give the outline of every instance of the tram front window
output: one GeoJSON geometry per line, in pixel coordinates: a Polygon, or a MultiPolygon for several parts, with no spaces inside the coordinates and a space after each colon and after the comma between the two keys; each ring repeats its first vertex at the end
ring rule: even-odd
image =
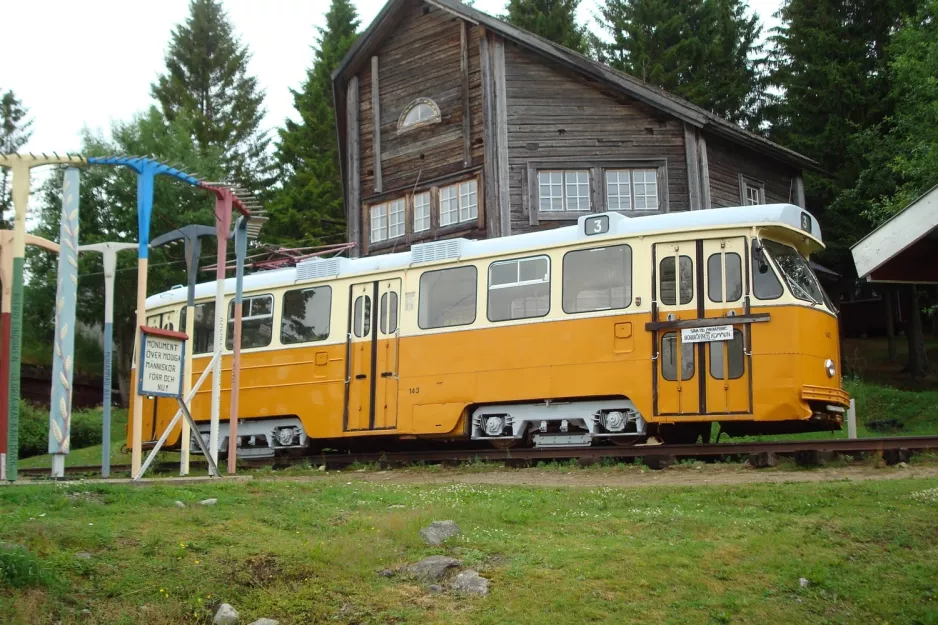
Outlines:
{"type": "Polygon", "coordinates": [[[771,240],[763,240],[764,249],[775,262],[785,279],[790,291],[796,298],[810,302],[814,305],[828,305],[833,311],[833,307],[828,304],[826,296],[808,262],[792,247],[771,240]]]}

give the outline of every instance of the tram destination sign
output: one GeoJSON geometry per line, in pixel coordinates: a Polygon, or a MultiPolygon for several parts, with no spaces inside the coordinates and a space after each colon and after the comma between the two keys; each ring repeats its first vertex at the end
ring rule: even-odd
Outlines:
{"type": "Polygon", "coordinates": [[[732,340],[734,333],[732,325],[723,325],[719,326],[715,326],[696,328],[682,329],[681,339],[683,343],[718,342],[732,340]]]}
{"type": "Polygon", "coordinates": [[[181,397],[182,387],[184,376],[184,359],[186,335],[182,333],[146,327],[142,327],[141,353],[138,383],[138,390],[141,395],[168,397],[181,397]]]}

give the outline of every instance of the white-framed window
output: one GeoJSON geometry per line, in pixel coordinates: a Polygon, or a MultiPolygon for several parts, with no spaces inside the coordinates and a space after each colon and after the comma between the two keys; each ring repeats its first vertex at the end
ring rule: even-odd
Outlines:
{"type": "Polygon", "coordinates": [[[659,209],[657,174],[657,169],[605,169],[606,187],[606,210],[655,210],[659,209]]]}
{"type": "Polygon", "coordinates": [[[590,170],[540,170],[538,174],[538,188],[539,210],[545,212],[586,212],[590,210],[590,170]]]}
{"type": "Polygon", "coordinates": [[[398,132],[403,132],[410,129],[436,123],[441,121],[441,116],[439,108],[434,101],[426,98],[418,98],[413,101],[403,110],[398,123],[398,132]]]}
{"type": "Polygon", "coordinates": [[[386,203],[374,205],[370,208],[371,220],[371,243],[377,243],[391,239],[403,237],[405,233],[405,201],[403,197],[386,203]]]}
{"type": "Polygon", "coordinates": [[[470,222],[478,218],[478,184],[476,179],[440,188],[440,226],[443,227],[459,223],[470,222]]]}
{"type": "Polygon", "coordinates": [[[414,194],[414,232],[417,233],[430,230],[431,225],[430,206],[430,193],[428,192],[414,194]]]}
{"type": "Polygon", "coordinates": [[[487,311],[488,319],[493,322],[545,316],[549,312],[550,286],[550,261],[548,256],[537,256],[532,257],[493,262],[489,267],[489,277],[487,311]]]}
{"type": "Polygon", "coordinates": [[[765,204],[765,193],[764,184],[760,181],[746,177],[740,174],[740,179],[741,201],[742,205],[758,205],[765,204]]]}
{"type": "MultiPolygon", "coordinates": [[[[265,347],[269,345],[271,341],[273,326],[273,310],[274,304],[272,295],[267,294],[258,296],[244,297],[241,304],[242,310],[241,349],[247,349],[265,347]]],[[[235,300],[229,300],[226,339],[226,349],[233,349],[234,342],[233,337],[234,332],[235,300]]]]}

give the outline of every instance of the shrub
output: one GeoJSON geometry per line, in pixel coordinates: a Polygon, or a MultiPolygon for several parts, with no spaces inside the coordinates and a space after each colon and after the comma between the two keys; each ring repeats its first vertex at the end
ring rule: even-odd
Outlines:
{"type": "Polygon", "coordinates": [[[53,577],[36,556],[23,547],[16,545],[6,545],[0,544],[0,586],[6,586],[16,588],[20,588],[28,586],[52,586],[53,577]]]}
{"type": "MultiPolygon", "coordinates": [[[[49,414],[47,409],[29,404],[21,401],[20,406],[19,441],[19,453],[22,458],[48,453],[49,427],[49,414]]],[[[101,427],[102,417],[100,409],[87,409],[73,412],[72,416],[70,436],[71,440],[70,447],[75,449],[101,444],[101,427]]]]}

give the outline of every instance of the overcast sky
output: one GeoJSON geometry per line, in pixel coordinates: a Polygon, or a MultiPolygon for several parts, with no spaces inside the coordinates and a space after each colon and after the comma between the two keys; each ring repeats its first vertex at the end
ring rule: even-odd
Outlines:
{"type": "MultiPolygon", "coordinates": [[[[161,0],[149,4],[136,0],[35,0],[3,3],[0,13],[4,26],[4,48],[10,52],[0,62],[0,90],[12,89],[30,110],[35,130],[26,151],[75,151],[80,147],[79,134],[83,126],[106,132],[114,120],[126,120],[151,105],[149,86],[164,68],[164,54],[173,27],[187,18],[189,0],[161,0]]],[[[237,35],[248,45],[252,54],[250,69],[266,92],[267,128],[275,128],[294,111],[289,87],[298,87],[311,63],[314,26],[323,24],[323,14],[328,8],[329,0],[223,0],[237,35]]],[[[781,0],[749,0],[767,27],[776,24],[772,17],[781,0]]],[[[385,0],[355,0],[363,26],[367,26],[383,5],[385,0]]],[[[506,0],[476,0],[475,7],[491,14],[502,13],[506,0]]],[[[594,0],[582,0],[580,20],[587,21],[595,10],[594,0]]]]}

